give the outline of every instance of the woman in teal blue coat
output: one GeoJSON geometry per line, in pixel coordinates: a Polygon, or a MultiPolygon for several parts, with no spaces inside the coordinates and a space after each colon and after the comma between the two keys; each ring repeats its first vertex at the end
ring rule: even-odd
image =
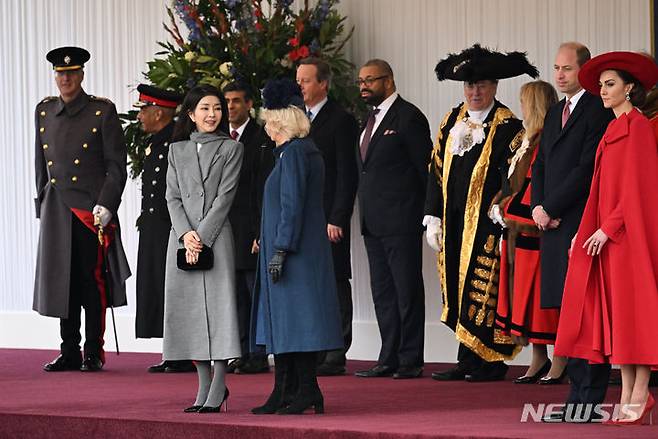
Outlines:
{"type": "Polygon", "coordinates": [[[256,414],[276,413],[283,414],[300,413],[313,406],[316,413],[323,413],[323,398],[316,379],[316,352],[341,348],[343,343],[330,244],[326,232],[326,222],[323,206],[324,163],[321,154],[311,139],[306,137],[310,129],[310,123],[304,112],[296,105],[304,105],[298,85],[289,80],[275,80],[268,83],[263,91],[264,107],[262,118],[266,122],[265,130],[276,144],[276,163],[264,187],[258,275],[252,312],[252,343],[265,346],[268,353],[275,354],[275,381],[274,390],[265,404],[252,410],[256,414]]]}

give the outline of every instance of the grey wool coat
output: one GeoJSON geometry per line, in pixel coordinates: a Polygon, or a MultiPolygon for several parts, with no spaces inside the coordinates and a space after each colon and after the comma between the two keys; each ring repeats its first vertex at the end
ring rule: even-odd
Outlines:
{"type": "Polygon", "coordinates": [[[193,132],[190,139],[169,145],[166,199],[172,223],[168,244],[165,283],[163,359],[168,360],[218,360],[240,357],[241,353],[239,338],[235,286],[234,251],[232,231],[228,216],[238,183],[243,153],[243,145],[227,137],[206,133],[193,132]],[[183,247],[183,234],[195,229],[205,245],[212,248],[214,255],[214,267],[206,271],[184,271],[177,268],[176,251],[183,247]],[[199,142],[203,147],[197,152],[199,142]]]}

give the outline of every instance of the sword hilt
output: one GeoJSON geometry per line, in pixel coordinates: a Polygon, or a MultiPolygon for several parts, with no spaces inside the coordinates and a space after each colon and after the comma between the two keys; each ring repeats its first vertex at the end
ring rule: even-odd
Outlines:
{"type": "Polygon", "coordinates": [[[102,246],[104,243],[104,230],[102,224],[101,219],[99,214],[94,214],[94,224],[98,229],[98,233],[97,231],[99,244],[102,246]]]}

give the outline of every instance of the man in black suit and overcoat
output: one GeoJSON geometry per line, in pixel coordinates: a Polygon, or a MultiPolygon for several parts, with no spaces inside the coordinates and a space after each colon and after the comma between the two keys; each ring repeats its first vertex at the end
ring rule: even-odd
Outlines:
{"type": "Polygon", "coordinates": [[[311,57],[302,60],[297,70],[296,78],[302,92],[307,115],[311,121],[311,130],[309,135],[323,155],[325,169],[324,191],[323,195],[328,237],[331,243],[332,253],[341,318],[344,347],[340,350],[319,353],[318,376],[341,375],[345,373],[346,353],[350,348],[352,340],[352,323],[353,309],[351,283],[350,223],[353,210],[358,178],[355,151],[357,144],[358,126],[354,117],[342,108],[340,104],[328,96],[332,74],[330,66],[323,60],[311,57]]]}
{"type": "Polygon", "coordinates": [[[418,108],[404,99],[397,93],[393,71],[386,61],[374,59],[364,64],[359,73],[358,82],[361,96],[372,108],[359,138],[357,161],[359,173],[358,197],[361,229],[368,256],[372,293],[382,344],[377,365],[370,369],[355,372],[358,377],[377,377],[392,376],[397,379],[421,377],[423,372],[424,352],[425,300],[422,273],[422,222],[428,166],[432,145],[428,120],[418,108]]]}
{"type": "Polygon", "coordinates": [[[228,364],[227,373],[248,374],[267,372],[269,368],[266,355],[262,352],[249,352],[249,330],[253,291],[256,270],[263,186],[274,164],[273,146],[265,134],[263,127],[250,115],[253,105],[253,98],[251,90],[243,82],[233,82],[222,88],[228,107],[229,135],[244,145],[243,163],[241,168],[237,191],[229,215],[234,237],[237,301],[242,357],[228,364]]]}
{"type": "MultiPolygon", "coordinates": [[[[539,228],[544,231],[541,240],[541,308],[560,308],[568,264],[568,252],[579,225],[588,196],[593,172],[596,149],[605,129],[614,116],[613,111],[604,109],[601,99],[586,92],[578,82],[578,70],[591,56],[587,47],[574,41],[560,45],[554,64],[554,77],[557,89],[565,94],[565,98],[550,108],[545,118],[544,129],[532,175],[532,215],[539,228]]],[[[571,383],[567,409],[580,404],[597,404],[603,402],[610,373],[610,364],[589,365],[586,360],[568,359],[567,370],[571,383]]],[[[556,420],[570,419],[568,415],[556,420]]]]}

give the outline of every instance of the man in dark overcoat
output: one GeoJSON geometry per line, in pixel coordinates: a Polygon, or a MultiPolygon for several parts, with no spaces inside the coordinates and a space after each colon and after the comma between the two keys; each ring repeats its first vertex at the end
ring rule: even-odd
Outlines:
{"type": "MultiPolygon", "coordinates": [[[[591,56],[588,48],[576,42],[567,42],[560,46],[554,62],[554,78],[557,89],[566,97],[551,107],[546,115],[542,136],[532,174],[532,217],[543,232],[541,239],[541,308],[560,308],[568,264],[568,254],[572,239],[577,232],[589,193],[594,167],[595,155],[598,144],[614,114],[611,110],[604,108],[601,98],[585,91],[577,80],[580,68],[591,56]]],[[[610,364],[591,364],[581,359],[569,359],[566,369],[572,385],[567,404],[597,404],[602,402],[605,396],[610,370],[610,364]]]]}
{"type": "Polygon", "coordinates": [[[60,97],[47,97],[37,105],[35,115],[35,135],[36,216],[41,219],[37,257],[33,309],[43,315],[60,318],[61,354],[53,361],[43,366],[46,371],[80,370],[95,371],[102,369],[105,359],[103,351],[106,307],[126,305],[125,281],[131,274],[122,246],[117,212],[126,180],[126,149],[120,122],[114,104],[107,99],[88,95],[81,86],[84,76],[83,65],[91,56],[85,49],[74,47],[60,47],[49,52],[46,57],[53,65],[60,97]],[[85,307],[85,331],[84,358],[80,354],[81,307],[85,307]],[[102,246],[98,236],[101,226],[104,232],[102,246]]]}
{"type": "Polygon", "coordinates": [[[311,130],[309,134],[322,154],[325,166],[325,176],[323,197],[325,213],[327,221],[327,232],[331,245],[341,317],[344,346],[341,350],[319,353],[318,376],[341,375],[345,373],[346,353],[350,348],[352,340],[352,323],[353,309],[351,283],[350,223],[354,205],[358,176],[355,152],[358,132],[357,121],[334,100],[328,97],[332,74],[330,66],[323,60],[316,58],[306,58],[301,61],[297,71],[297,81],[302,91],[307,114],[311,121],[311,130]]]}
{"type": "Polygon", "coordinates": [[[243,161],[237,191],[229,214],[229,218],[233,232],[235,252],[236,286],[239,328],[242,357],[231,361],[226,369],[228,373],[247,374],[267,372],[269,368],[266,355],[263,351],[250,352],[249,339],[249,330],[253,292],[256,272],[263,186],[274,164],[273,145],[261,126],[250,114],[253,107],[253,97],[250,89],[244,83],[232,82],[222,89],[228,108],[229,133],[232,138],[242,143],[244,147],[243,161]]]}
{"type": "MultiPolygon", "coordinates": [[[[183,97],[176,93],[145,84],[140,84],[137,88],[139,99],[133,106],[140,109],[137,118],[143,131],[148,134],[141,178],[142,184],[141,212],[137,222],[139,233],[136,288],[136,310],[135,329],[137,338],[163,338],[164,302],[164,286],[167,246],[171,224],[165,197],[169,145],[173,132],[176,109],[183,97]]],[[[150,373],[196,371],[190,360],[181,361],[165,361],[147,368],[150,373]]]]}

